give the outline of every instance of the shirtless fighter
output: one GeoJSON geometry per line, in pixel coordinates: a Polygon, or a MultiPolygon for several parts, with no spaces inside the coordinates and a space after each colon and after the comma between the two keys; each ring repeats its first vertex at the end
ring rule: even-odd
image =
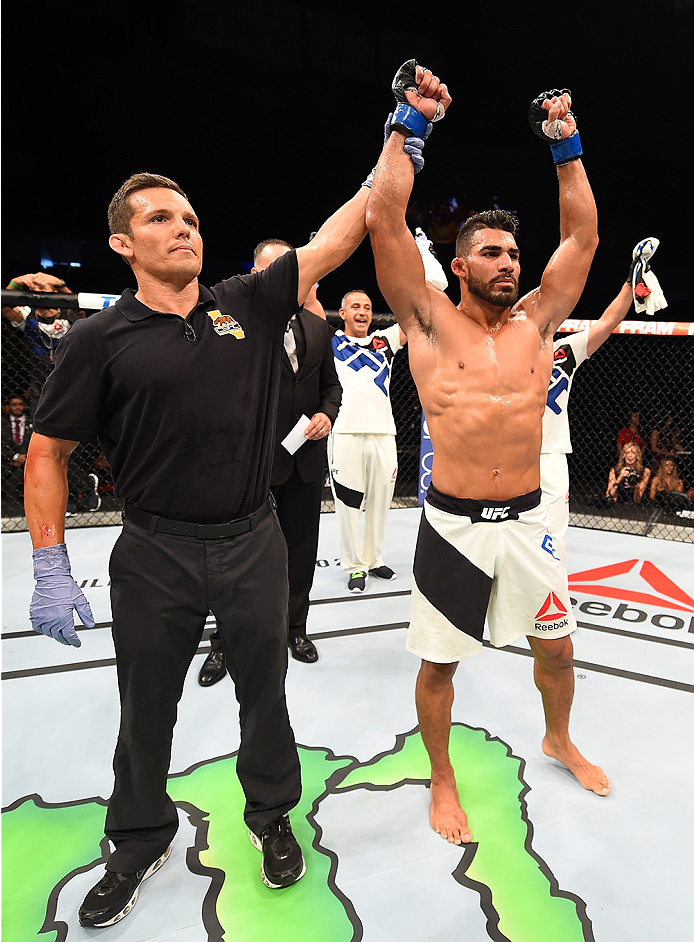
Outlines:
{"type": "Polygon", "coordinates": [[[532,128],[552,146],[559,179],[560,243],[545,270],[539,287],[518,300],[519,252],[515,239],[516,219],[498,210],[471,217],[459,231],[452,269],[459,280],[462,299],[456,308],[443,292],[426,283],[420,255],[404,219],[413,180],[412,163],[403,151],[404,134],[425,135],[428,122],[442,117],[451,100],[445,84],[412,61],[401,68],[392,86],[399,103],[392,133],[381,155],[367,206],[367,218],[380,288],[409,341],[410,363],[434,446],[432,479],[422,517],[414,563],[413,606],[407,648],[423,659],[415,688],[420,730],[432,764],[430,820],[433,828],[452,844],[468,843],[473,839],[460,803],[448,750],[454,675],[460,659],[480,653],[485,614],[489,622],[492,645],[504,646],[526,633],[535,659],[534,678],[542,696],[546,722],[543,752],[566,765],[585,788],[606,796],[611,786],[601,769],[587,762],[569,738],[569,715],[574,689],[571,632],[574,628],[564,563],[554,549],[539,486],[542,418],[552,364],[554,331],[572,310],[581,294],[598,241],[595,203],[580,158],[581,149],[568,90],[546,92],[532,103],[530,115],[532,128]]]}

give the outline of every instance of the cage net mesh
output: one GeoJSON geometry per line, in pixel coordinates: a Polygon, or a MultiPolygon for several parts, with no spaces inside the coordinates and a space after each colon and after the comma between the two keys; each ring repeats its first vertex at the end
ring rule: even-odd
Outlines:
{"type": "MultiPolygon", "coordinates": [[[[569,407],[573,454],[569,456],[571,490],[570,519],[571,525],[694,542],[694,504],[686,492],[694,493],[694,345],[691,337],[626,335],[614,335],[576,372],[569,407]],[[657,429],[659,443],[672,442],[677,471],[683,482],[683,493],[662,493],[651,499],[649,486],[640,504],[614,503],[605,498],[609,473],[618,460],[617,436],[629,424],[632,411],[640,413],[639,435],[645,444],[644,465],[655,471],[660,458],[651,448],[652,432],[657,429]]],[[[16,454],[26,448],[13,440],[9,421],[5,418],[11,398],[22,398],[29,426],[40,388],[51,368],[38,362],[22,333],[2,317],[2,397],[3,407],[2,478],[2,532],[27,530],[23,507],[23,466],[16,454]]],[[[115,496],[109,466],[97,446],[80,444],[69,459],[68,527],[87,527],[119,524],[122,502],[115,496]]],[[[405,347],[395,356],[391,384],[391,399],[396,424],[399,470],[392,507],[417,506],[420,453],[421,410],[405,347]]],[[[323,511],[334,510],[326,478],[323,511]]],[[[372,326],[381,328],[394,322],[391,317],[377,316],[372,326]]],[[[336,314],[328,318],[336,326],[336,314]]]]}

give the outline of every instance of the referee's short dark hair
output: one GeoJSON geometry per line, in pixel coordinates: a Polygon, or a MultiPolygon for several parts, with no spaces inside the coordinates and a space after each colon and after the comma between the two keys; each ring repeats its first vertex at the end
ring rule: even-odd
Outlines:
{"type": "Polygon", "coordinates": [[[188,200],[187,196],[183,190],[176,182],[165,176],[143,172],[134,174],[128,178],[114,195],[109,205],[108,212],[109,230],[111,234],[123,233],[132,236],[131,221],[135,211],[130,200],[130,196],[143,189],[156,188],[165,188],[173,190],[188,200]]]}

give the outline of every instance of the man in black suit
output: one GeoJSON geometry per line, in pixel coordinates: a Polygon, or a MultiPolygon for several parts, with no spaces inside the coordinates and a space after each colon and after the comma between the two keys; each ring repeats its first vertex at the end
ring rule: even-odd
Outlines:
{"type": "MultiPolygon", "coordinates": [[[[308,663],[318,661],[318,651],[306,633],[309,597],[316,565],[321,500],[326,463],[326,440],[340,407],[342,390],[335,368],[330,332],[313,289],[301,310],[291,320],[285,334],[285,350],[283,354],[271,486],[277,505],[278,518],[287,543],[289,579],[289,622],[288,644],[293,658],[308,663]],[[281,443],[303,414],[311,419],[304,430],[306,440],[292,456],[281,443]]],[[[210,686],[222,679],[226,669],[219,634],[216,630],[210,637],[212,649],[201,668],[198,679],[201,686],[210,686]]],[[[263,270],[292,248],[282,240],[269,239],[262,242],[255,248],[253,272],[263,270]]]]}
{"type": "Polygon", "coordinates": [[[31,422],[26,413],[26,403],[19,394],[10,396],[7,405],[7,413],[2,415],[1,430],[3,502],[6,509],[10,510],[10,503],[18,505],[14,509],[21,510],[23,490],[24,467],[28,445],[32,432],[31,422]]]}

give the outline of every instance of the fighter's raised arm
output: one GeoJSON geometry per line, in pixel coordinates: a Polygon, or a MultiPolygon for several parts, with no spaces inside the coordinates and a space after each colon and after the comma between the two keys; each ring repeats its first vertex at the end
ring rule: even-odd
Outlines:
{"type": "MultiPolygon", "coordinates": [[[[323,224],[310,242],[297,250],[299,277],[298,302],[302,305],[313,285],[339,266],[350,257],[366,235],[365,212],[375,170],[372,170],[358,192],[323,224]]],[[[423,164],[422,151],[425,140],[409,136],[406,143],[406,162],[413,167],[420,170],[423,164]]],[[[386,125],[385,133],[387,141],[392,129],[389,120],[386,125]]],[[[412,93],[412,98],[416,100],[418,96],[412,93]]],[[[412,133],[405,129],[404,135],[412,133]]],[[[432,113],[437,113],[435,104],[432,113]]],[[[424,119],[423,126],[427,124],[424,119]]]]}
{"type": "Polygon", "coordinates": [[[447,88],[433,73],[410,60],[400,68],[393,81],[393,90],[398,102],[392,124],[394,131],[387,140],[377,166],[367,207],[366,222],[370,235],[376,266],[379,287],[405,334],[416,324],[427,328],[430,322],[430,294],[436,290],[427,286],[421,256],[413,237],[406,225],[405,214],[417,166],[409,157],[413,141],[424,141],[432,127],[429,122],[440,120],[451,101],[447,88]]]}
{"type": "Polygon", "coordinates": [[[574,308],[582,292],[598,242],[596,205],[581,159],[582,149],[571,107],[571,95],[568,89],[553,89],[538,96],[530,106],[529,119],[533,131],[551,147],[559,181],[560,229],[560,244],[552,256],[543,274],[540,286],[521,299],[518,305],[534,318],[541,332],[553,333],[574,308]]]}

